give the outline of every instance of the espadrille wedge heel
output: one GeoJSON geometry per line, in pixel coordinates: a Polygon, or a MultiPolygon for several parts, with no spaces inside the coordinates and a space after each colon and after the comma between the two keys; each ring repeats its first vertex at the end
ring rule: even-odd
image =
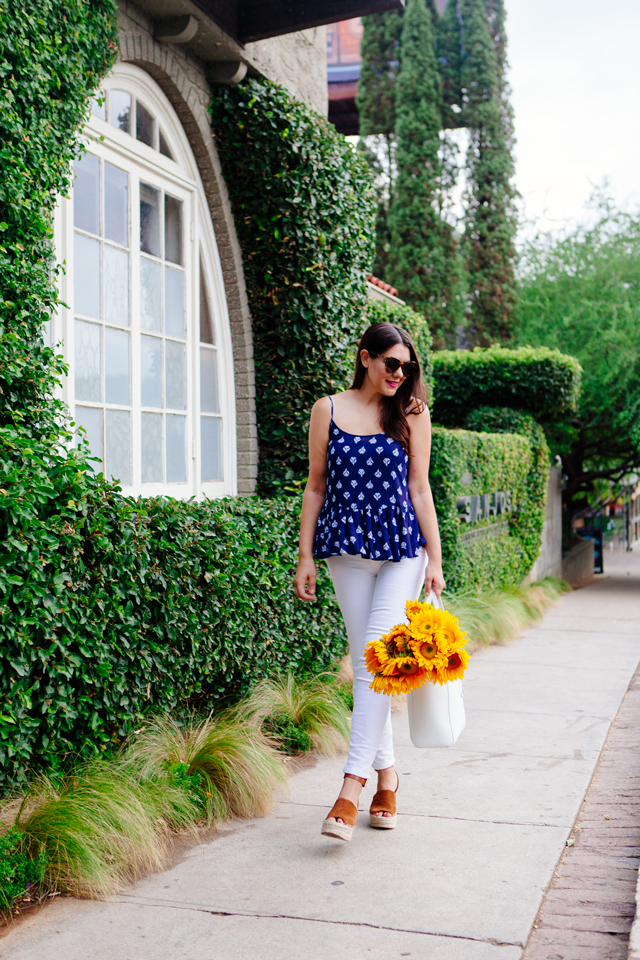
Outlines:
{"type": "MultiPolygon", "coordinates": [[[[352,801],[341,797],[336,802],[321,826],[321,834],[350,842],[358,815],[358,807],[352,801]]],[[[366,779],[350,774],[345,774],[345,778],[357,780],[362,786],[366,785],[366,779]]]]}
{"type": "Polygon", "coordinates": [[[373,798],[370,808],[370,826],[377,829],[392,829],[396,827],[397,816],[396,813],[397,806],[396,797],[399,785],[399,777],[397,774],[398,782],[395,791],[387,790],[381,790],[376,792],[373,798]],[[384,812],[390,814],[389,816],[384,816],[384,812]],[[383,814],[379,816],[375,814],[383,814]]]}

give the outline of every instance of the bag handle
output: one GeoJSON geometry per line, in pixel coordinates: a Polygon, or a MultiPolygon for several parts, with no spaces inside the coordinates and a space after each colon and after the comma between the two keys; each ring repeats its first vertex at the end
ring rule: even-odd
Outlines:
{"type": "Polygon", "coordinates": [[[444,604],[440,596],[439,598],[432,589],[427,601],[438,609],[445,610],[444,604]]]}

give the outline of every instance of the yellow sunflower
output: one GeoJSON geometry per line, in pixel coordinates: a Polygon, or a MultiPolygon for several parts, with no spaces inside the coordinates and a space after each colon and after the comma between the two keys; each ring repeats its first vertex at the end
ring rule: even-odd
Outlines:
{"type": "Polygon", "coordinates": [[[463,649],[454,649],[449,655],[446,661],[446,665],[438,670],[438,682],[442,684],[459,679],[463,676],[466,670],[469,658],[467,651],[463,649]]]}
{"type": "Polygon", "coordinates": [[[417,600],[410,600],[406,601],[406,615],[409,620],[419,612],[424,607],[424,603],[417,600]]]}
{"type": "Polygon", "coordinates": [[[428,672],[420,667],[416,672],[410,675],[388,676],[378,676],[374,677],[370,686],[375,692],[386,694],[392,696],[407,693],[423,685],[427,677],[428,672]]]}
{"type": "Polygon", "coordinates": [[[400,663],[400,658],[390,658],[383,666],[381,671],[382,675],[387,676],[395,676],[399,675],[398,666],[399,661],[400,663]]]}
{"type": "Polygon", "coordinates": [[[430,634],[439,629],[443,621],[443,612],[428,604],[423,604],[422,609],[416,612],[410,619],[409,629],[413,637],[419,637],[423,635],[430,634]]]}
{"type": "Polygon", "coordinates": [[[407,648],[407,642],[410,637],[409,627],[405,624],[398,624],[391,628],[390,632],[382,636],[381,640],[386,644],[387,652],[390,657],[396,656],[400,653],[406,652],[407,648]]]}
{"type": "Polygon", "coordinates": [[[370,641],[365,647],[364,652],[365,663],[368,671],[375,674],[381,672],[383,666],[389,659],[386,644],[381,640],[370,641]]]}
{"type": "Polygon", "coordinates": [[[461,630],[458,619],[448,611],[444,611],[444,615],[441,628],[445,636],[449,649],[456,649],[464,645],[468,639],[468,635],[461,630]]]}

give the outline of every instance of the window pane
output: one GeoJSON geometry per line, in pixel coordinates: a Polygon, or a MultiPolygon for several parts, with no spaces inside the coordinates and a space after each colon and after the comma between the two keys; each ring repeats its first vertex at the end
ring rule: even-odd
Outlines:
{"type": "Polygon", "coordinates": [[[162,463],[162,414],[141,413],[141,449],[142,483],[162,482],[163,478],[162,463]]]}
{"type": "Polygon", "coordinates": [[[208,294],[202,261],[200,263],[200,341],[204,343],[214,344],[213,327],[208,294]]]}
{"type": "Polygon", "coordinates": [[[126,252],[105,245],[104,252],[105,280],[105,317],[107,322],[123,326],[129,326],[129,256],[126,252]]]}
{"type": "Polygon", "coordinates": [[[131,99],[131,94],[118,90],[111,90],[109,97],[109,111],[111,124],[127,133],[130,133],[131,99]]]}
{"type": "Polygon", "coordinates": [[[158,263],[141,258],[140,264],[141,316],[141,325],[142,329],[161,332],[161,267],[158,263]]]}
{"type": "Polygon", "coordinates": [[[174,159],[171,150],[165,137],[161,129],[159,132],[159,152],[165,156],[173,160],[174,159]]]}
{"type": "Polygon", "coordinates": [[[176,264],[182,264],[182,202],[175,198],[165,194],[165,259],[176,264]]]}
{"type": "MultiPolygon", "coordinates": [[[[102,413],[100,409],[76,406],[75,411],[75,419],[76,427],[82,427],[86,430],[87,438],[90,447],[91,455],[97,457],[102,461],[102,413]]],[[[94,462],[90,464],[95,471],[99,473],[102,469],[102,465],[94,462]]]]}
{"type": "Polygon", "coordinates": [[[74,252],[74,307],[76,313],[99,319],[101,314],[100,275],[100,242],[75,233],[74,252]]]}
{"type": "Polygon", "coordinates": [[[161,340],[153,337],[141,336],[141,405],[147,407],[162,408],[162,347],[161,340]]]}
{"type": "Polygon", "coordinates": [[[159,209],[160,196],[158,190],[144,183],[140,183],[140,243],[142,251],[159,257],[161,255],[160,244],[159,209]]]}
{"type": "Polygon", "coordinates": [[[184,277],[182,273],[171,268],[165,266],[165,332],[167,335],[184,338],[184,277]]]}
{"type": "Polygon", "coordinates": [[[165,345],[166,379],[166,408],[183,410],[186,408],[185,395],[185,345],[166,340],[165,345]]]}
{"type": "Polygon", "coordinates": [[[101,326],[76,320],[75,325],[75,399],[101,402],[101,326]]]}
{"type": "Polygon", "coordinates": [[[150,112],[143,105],[140,101],[137,101],[136,108],[136,138],[150,147],[154,147],[154,119],[150,112]]]}
{"type": "Polygon", "coordinates": [[[215,413],[219,412],[217,365],[217,356],[214,350],[200,347],[200,404],[202,412],[215,413]]]}
{"type": "Polygon", "coordinates": [[[128,245],[128,173],[105,161],[104,168],[105,215],[105,236],[109,239],[126,246],[128,245]]]}
{"type": "Polygon", "coordinates": [[[166,418],[166,482],[186,482],[185,446],[185,429],[186,417],[168,414],[166,418]]]}
{"type": "Polygon", "coordinates": [[[105,398],[107,403],[128,405],[130,401],[129,376],[129,334],[123,331],[105,328],[105,398]]]}
{"type": "Polygon", "coordinates": [[[218,418],[206,417],[201,417],[201,481],[212,481],[222,479],[221,436],[221,422],[218,418]]]}
{"type": "Polygon", "coordinates": [[[92,115],[102,120],[106,120],[106,98],[102,93],[97,96],[91,98],[91,111],[92,115]]]}
{"type": "Polygon", "coordinates": [[[117,480],[123,485],[131,484],[130,469],[130,416],[129,411],[105,410],[106,424],[106,475],[117,480]]]}
{"type": "Polygon", "coordinates": [[[91,154],[86,154],[80,159],[75,161],[74,166],[75,177],[74,184],[74,225],[83,230],[98,235],[100,234],[99,205],[99,159],[91,154]]]}

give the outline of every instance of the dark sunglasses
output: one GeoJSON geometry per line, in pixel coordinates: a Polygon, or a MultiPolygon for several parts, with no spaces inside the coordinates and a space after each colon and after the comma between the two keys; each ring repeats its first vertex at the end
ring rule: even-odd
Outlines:
{"type": "Polygon", "coordinates": [[[390,374],[395,374],[399,369],[402,377],[408,377],[416,374],[419,369],[419,364],[414,361],[403,362],[393,357],[387,357],[383,355],[373,353],[369,351],[370,358],[378,358],[383,359],[386,372],[390,374]]]}

